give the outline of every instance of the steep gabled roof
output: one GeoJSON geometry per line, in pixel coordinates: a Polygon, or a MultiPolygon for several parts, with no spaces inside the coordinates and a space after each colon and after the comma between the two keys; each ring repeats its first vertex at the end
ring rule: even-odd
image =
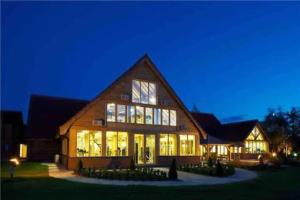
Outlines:
{"type": "Polygon", "coordinates": [[[205,136],[204,132],[201,128],[191,115],[190,113],[183,103],[169,84],[159,71],[155,65],[147,54],[146,54],[141,58],[131,67],[121,75],[109,86],[98,95],[88,104],[77,113],[64,124],[63,123],[61,127],[60,125],[60,134],[65,134],[75,121],[86,112],[97,102],[99,98],[107,92],[108,92],[110,88],[119,83],[121,79],[132,71],[137,67],[138,67],[138,64],[144,62],[145,66],[149,67],[149,68],[157,77],[162,83],[171,95],[182,109],[198,130],[202,135],[204,138],[205,136]]]}
{"type": "Polygon", "coordinates": [[[260,125],[258,120],[252,120],[236,122],[232,123],[222,124],[221,123],[213,114],[209,113],[192,112],[191,114],[208,135],[207,140],[202,140],[203,143],[218,144],[234,142],[243,142],[254,128],[255,126],[259,126],[258,127],[263,134],[266,139],[266,140],[270,141],[268,137],[264,132],[261,126],[260,125]]]}
{"type": "Polygon", "coordinates": [[[54,139],[58,132],[59,126],[68,120],[72,116],[90,102],[85,100],[72,99],[60,97],[47,96],[39,95],[31,95],[28,116],[28,128],[26,134],[26,138],[41,138],[54,139]]]}
{"type": "Polygon", "coordinates": [[[244,121],[231,123],[223,124],[222,127],[222,135],[221,137],[231,142],[241,142],[245,140],[248,136],[250,133],[258,123],[258,120],[251,120],[247,121],[244,121]]]}
{"type": "Polygon", "coordinates": [[[191,112],[192,115],[199,125],[203,128],[206,133],[213,134],[217,134],[217,132],[221,125],[220,121],[216,118],[213,114],[209,113],[191,112]]]}

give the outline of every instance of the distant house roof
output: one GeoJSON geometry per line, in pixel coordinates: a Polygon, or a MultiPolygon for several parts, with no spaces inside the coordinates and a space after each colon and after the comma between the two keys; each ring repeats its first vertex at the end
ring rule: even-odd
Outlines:
{"type": "Polygon", "coordinates": [[[208,136],[206,140],[202,140],[202,143],[217,144],[223,144],[232,142],[236,143],[237,142],[243,142],[256,125],[258,125],[260,129],[263,133],[267,140],[268,140],[268,138],[263,131],[260,125],[258,120],[253,120],[237,122],[232,123],[222,124],[220,122],[213,114],[207,113],[199,113],[191,112],[192,115],[198,123],[205,131],[208,135],[208,136]]]}
{"type": "Polygon", "coordinates": [[[222,127],[222,137],[231,142],[240,142],[246,139],[249,134],[258,123],[258,120],[250,120],[248,121],[244,121],[231,123],[223,124],[222,127]]]}
{"type": "Polygon", "coordinates": [[[213,114],[209,113],[191,112],[192,115],[199,125],[203,128],[206,133],[212,134],[216,133],[222,124],[220,122],[213,114]]]}
{"type": "Polygon", "coordinates": [[[22,112],[20,111],[16,111],[2,110],[1,113],[1,122],[4,124],[22,124],[23,126],[23,119],[22,112]]]}
{"type": "Polygon", "coordinates": [[[55,97],[39,95],[32,95],[30,99],[29,109],[28,116],[28,127],[25,138],[45,138],[47,139],[54,138],[58,132],[59,126],[64,123],[74,115],[82,108],[90,102],[85,100],[72,99],[60,97],[55,97]]]}

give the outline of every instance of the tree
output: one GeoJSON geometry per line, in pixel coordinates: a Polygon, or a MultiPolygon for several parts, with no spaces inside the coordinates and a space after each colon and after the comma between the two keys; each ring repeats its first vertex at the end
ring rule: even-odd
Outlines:
{"type": "Polygon", "coordinates": [[[288,127],[288,123],[286,119],[285,114],[280,107],[277,110],[273,109],[268,109],[268,113],[265,117],[265,118],[262,124],[269,137],[271,141],[271,150],[274,151],[279,151],[279,147],[282,143],[287,134],[288,127]]]}
{"type": "Polygon", "coordinates": [[[176,162],[175,157],[172,161],[172,163],[169,170],[169,179],[172,180],[177,180],[178,176],[176,166],[176,162]]]}

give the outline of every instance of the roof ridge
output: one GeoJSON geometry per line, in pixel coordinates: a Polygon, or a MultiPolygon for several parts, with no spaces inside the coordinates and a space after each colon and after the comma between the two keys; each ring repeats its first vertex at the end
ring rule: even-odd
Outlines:
{"type": "Polygon", "coordinates": [[[226,123],[222,123],[222,126],[230,125],[239,124],[246,123],[255,122],[259,122],[259,120],[257,119],[253,119],[251,120],[247,120],[234,122],[226,123]]]}
{"type": "Polygon", "coordinates": [[[57,96],[53,96],[40,94],[32,94],[31,93],[30,98],[35,97],[50,98],[55,99],[68,100],[77,101],[81,101],[90,102],[90,100],[81,99],[68,97],[57,96]]]}

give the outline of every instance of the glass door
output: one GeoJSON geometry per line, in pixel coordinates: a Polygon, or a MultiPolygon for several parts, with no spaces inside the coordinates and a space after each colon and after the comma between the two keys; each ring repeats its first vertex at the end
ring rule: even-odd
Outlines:
{"type": "Polygon", "coordinates": [[[134,137],[134,157],[135,163],[140,165],[147,164],[154,164],[155,162],[155,135],[153,134],[145,134],[147,135],[141,134],[135,134],[134,137]]]}
{"type": "Polygon", "coordinates": [[[142,134],[135,134],[134,137],[134,159],[136,164],[144,164],[144,135],[142,134]]]}
{"type": "Polygon", "coordinates": [[[153,134],[149,135],[146,135],[146,143],[145,147],[146,145],[145,152],[145,163],[148,164],[154,164],[155,162],[155,135],[153,134]]]}

